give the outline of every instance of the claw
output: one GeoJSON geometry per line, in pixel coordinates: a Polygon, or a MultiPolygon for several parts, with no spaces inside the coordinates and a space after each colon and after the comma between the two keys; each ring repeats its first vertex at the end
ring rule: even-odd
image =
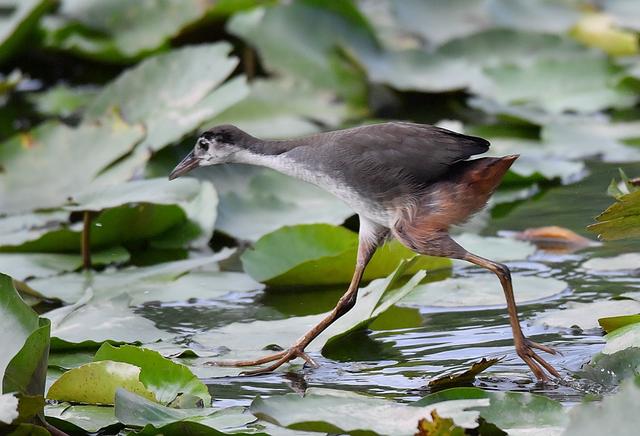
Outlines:
{"type": "Polygon", "coordinates": [[[557,351],[550,347],[542,345],[524,338],[520,345],[515,347],[518,355],[530,368],[538,380],[545,382],[549,380],[549,379],[543,370],[543,368],[550,374],[557,378],[561,378],[559,372],[551,365],[533,351],[534,348],[551,354],[558,354],[557,351]]]}

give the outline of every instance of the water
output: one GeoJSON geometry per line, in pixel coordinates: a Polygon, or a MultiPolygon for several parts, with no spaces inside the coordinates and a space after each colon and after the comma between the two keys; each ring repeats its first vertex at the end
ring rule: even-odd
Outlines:
{"type": "MultiPolygon", "coordinates": [[[[559,307],[570,301],[589,302],[640,289],[640,270],[635,274],[604,276],[593,275],[579,268],[586,259],[640,250],[639,241],[618,241],[570,254],[537,253],[528,260],[509,264],[514,272],[523,271],[568,282],[569,289],[555,298],[521,307],[520,314],[525,334],[533,340],[555,347],[562,355],[544,357],[567,377],[562,383],[543,384],[535,382],[527,366],[515,355],[506,309],[423,310],[395,307],[373,323],[371,332],[362,332],[350,338],[348,344],[323,356],[314,356],[321,365],[319,369],[306,368],[299,364],[290,366],[288,371],[253,377],[226,377],[206,380],[217,406],[248,405],[257,394],[265,396],[290,392],[301,392],[309,386],[350,390],[402,401],[413,401],[428,393],[424,388],[429,379],[447,370],[466,367],[484,357],[504,357],[500,362],[478,378],[475,385],[486,389],[527,391],[546,395],[568,405],[578,402],[587,394],[601,394],[608,389],[595,383],[569,377],[603,347],[602,330],[551,329],[532,324],[531,320],[542,311],[559,307]]],[[[330,310],[344,289],[312,291],[297,290],[293,292],[269,291],[232,295],[227,300],[204,306],[200,303],[185,305],[146,306],[139,310],[163,328],[188,334],[241,320],[274,319],[320,313],[330,310]]],[[[529,227],[560,225],[590,237],[584,229],[612,200],[603,193],[610,180],[617,175],[617,165],[591,162],[589,175],[579,183],[544,190],[534,198],[494,209],[483,234],[494,235],[501,230],[522,230],[529,227]]],[[[466,276],[478,273],[477,267],[455,267],[455,276],[466,276]]],[[[637,169],[627,165],[628,174],[638,173],[637,169]]],[[[502,293],[496,278],[496,293],[502,293]]]]}

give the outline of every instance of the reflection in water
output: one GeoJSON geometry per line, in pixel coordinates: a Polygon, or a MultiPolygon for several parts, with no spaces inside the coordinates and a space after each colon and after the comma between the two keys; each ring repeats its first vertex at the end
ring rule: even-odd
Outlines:
{"type": "MultiPolygon", "coordinates": [[[[306,387],[320,387],[352,390],[404,401],[416,400],[426,393],[424,387],[430,378],[447,370],[462,369],[483,357],[506,357],[477,379],[476,385],[485,389],[530,391],[544,394],[568,404],[579,401],[587,394],[602,394],[603,387],[593,382],[568,377],[559,383],[543,385],[536,383],[525,364],[515,355],[506,310],[502,308],[460,310],[393,308],[371,325],[373,331],[356,333],[340,346],[327,350],[324,356],[318,356],[319,369],[305,368],[298,364],[288,367],[292,373],[280,373],[247,378],[239,377],[214,378],[207,380],[218,405],[247,405],[257,394],[270,395],[301,391],[306,387]]],[[[589,302],[640,289],[640,275],[596,275],[579,267],[587,259],[640,250],[639,242],[624,241],[603,244],[570,254],[554,254],[538,252],[527,261],[509,263],[514,270],[565,280],[571,289],[549,300],[521,306],[520,312],[525,334],[536,341],[554,346],[563,355],[550,357],[549,361],[564,374],[573,374],[603,347],[602,330],[548,329],[530,322],[541,311],[560,307],[567,302],[589,302]]],[[[191,334],[239,321],[266,320],[321,313],[331,309],[344,290],[337,289],[231,293],[216,301],[197,301],[176,305],[146,305],[138,310],[165,329],[188,338],[191,334]]],[[[529,227],[560,225],[585,235],[584,227],[612,201],[604,193],[609,180],[617,174],[617,165],[591,164],[591,175],[577,185],[553,188],[539,194],[535,200],[521,202],[495,213],[484,233],[493,236],[500,230],[522,230],[529,227]]],[[[452,274],[458,278],[478,273],[475,268],[457,266],[452,274]]],[[[497,278],[495,293],[501,293],[497,278]]]]}

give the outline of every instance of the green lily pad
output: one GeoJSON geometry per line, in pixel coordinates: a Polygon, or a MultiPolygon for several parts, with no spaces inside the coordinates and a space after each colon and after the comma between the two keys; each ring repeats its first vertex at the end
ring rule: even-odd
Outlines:
{"type": "MultiPolygon", "coordinates": [[[[82,266],[82,259],[80,255],[62,254],[30,253],[0,253],[0,272],[8,275],[17,280],[23,280],[34,277],[39,278],[45,278],[65,272],[75,271],[82,266]]],[[[114,248],[98,252],[92,254],[92,265],[107,265],[113,263],[120,263],[128,261],[130,256],[127,250],[121,247],[114,247],[114,248]]]]}
{"type": "Polygon", "coordinates": [[[114,408],[110,406],[88,405],[72,405],[66,402],[62,402],[54,405],[50,404],[45,407],[45,415],[48,421],[57,427],[64,430],[66,426],[71,425],[74,431],[78,432],[82,431],[92,433],[98,432],[105,428],[118,424],[119,422],[114,413],[114,408]]]}
{"type": "Polygon", "coordinates": [[[583,329],[599,328],[598,320],[606,317],[624,315],[632,315],[640,313],[640,302],[632,300],[609,300],[586,303],[570,302],[566,304],[566,309],[553,309],[545,311],[535,319],[535,323],[553,327],[569,328],[573,326],[578,326],[583,329]]]}
{"type": "Polygon", "coordinates": [[[201,399],[207,407],[211,402],[211,397],[206,386],[185,366],[174,362],[161,356],[157,351],[126,345],[114,347],[105,342],[96,353],[93,361],[113,361],[131,364],[140,367],[139,379],[149,391],[153,393],[157,402],[167,404],[175,399],[179,395],[193,395],[201,399]]]}
{"type": "Polygon", "coordinates": [[[613,16],[617,24],[622,27],[635,30],[640,32],[640,11],[638,10],[637,3],[632,0],[608,0],[602,4],[603,10],[613,16]]]}
{"type": "Polygon", "coordinates": [[[269,169],[242,165],[225,165],[206,168],[198,176],[212,181],[216,187],[220,199],[216,229],[236,238],[253,241],[285,225],[316,223],[342,224],[354,212],[342,202],[330,194],[317,187],[269,169]]]}
{"type": "MultiPolygon", "coordinates": [[[[470,233],[464,233],[460,235],[454,235],[453,239],[459,244],[469,251],[480,256],[496,261],[501,262],[512,260],[523,260],[536,253],[536,247],[529,242],[516,240],[510,238],[482,236],[470,233]]],[[[464,261],[465,265],[470,264],[464,261]]]]}
{"type": "Polygon", "coordinates": [[[297,394],[274,396],[264,399],[259,396],[252,402],[251,412],[260,418],[291,429],[332,433],[395,435],[393,436],[411,435],[415,433],[417,422],[435,409],[439,415],[452,418],[456,424],[466,428],[476,428],[479,412],[470,409],[489,405],[489,400],[483,399],[460,400],[420,406],[402,404],[382,399],[373,398],[349,392],[325,389],[310,388],[302,398],[297,394]]]}
{"type": "Polygon", "coordinates": [[[46,364],[49,346],[49,337],[50,325],[48,321],[40,318],[19,296],[13,285],[10,277],[0,274],[0,329],[4,332],[3,347],[4,351],[0,356],[0,363],[1,393],[15,392],[30,395],[43,395],[46,372],[46,364]]]}
{"type": "Polygon", "coordinates": [[[255,136],[263,138],[287,138],[314,133],[318,131],[318,122],[328,126],[336,126],[347,117],[348,113],[346,107],[335,99],[330,93],[319,92],[307,85],[282,79],[280,80],[256,80],[251,83],[251,90],[247,97],[209,121],[205,125],[233,124],[255,136]]]}
{"type": "MultiPolygon", "coordinates": [[[[419,285],[398,303],[404,306],[460,308],[473,307],[501,307],[507,305],[498,279],[493,273],[477,274],[470,277],[450,278],[440,281],[419,285]]],[[[549,298],[562,292],[568,288],[567,283],[557,279],[532,276],[526,276],[515,274],[512,278],[517,304],[522,305],[537,302],[545,298],[549,298]]]]}
{"type": "Polygon", "coordinates": [[[636,269],[640,269],[640,253],[627,253],[616,256],[603,258],[593,258],[588,260],[580,266],[592,273],[597,272],[632,271],[636,269]]]}
{"type": "Polygon", "coordinates": [[[54,1],[50,0],[11,0],[3,2],[3,13],[0,19],[0,59],[5,59],[15,51],[29,34],[40,18],[48,9],[54,5],[54,1]]]}
{"type": "Polygon", "coordinates": [[[569,422],[563,435],[568,436],[584,436],[599,435],[608,433],[621,435],[626,434],[630,435],[636,433],[640,422],[636,406],[640,400],[640,388],[637,381],[629,380],[623,383],[619,391],[615,394],[605,398],[601,401],[584,403],[573,408],[569,413],[569,422]]]}
{"type": "Polygon", "coordinates": [[[501,103],[527,102],[553,113],[561,113],[565,111],[573,111],[581,113],[591,113],[611,107],[622,108],[634,106],[637,98],[632,90],[615,85],[616,79],[620,78],[622,70],[612,64],[606,58],[586,55],[581,59],[541,59],[527,66],[508,65],[484,69],[488,80],[485,84],[474,88],[475,92],[482,96],[489,97],[501,103]]]}
{"type": "Polygon", "coordinates": [[[640,236],[640,191],[636,191],[625,195],[616,199],[617,201],[596,218],[597,223],[590,225],[587,229],[598,234],[598,238],[609,240],[628,238],[640,236]]]}
{"type": "Polygon", "coordinates": [[[570,0],[492,0],[487,4],[495,26],[514,29],[559,34],[566,32],[580,17],[580,12],[577,3],[570,0]]]}
{"type": "Polygon", "coordinates": [[[602,351],[603,354],[612,354],[622,350],[634,347],[640,347],[640,323],[632,323],[615,330],[605,336],[606,343],[602,351]]]}
{"type": "Polygon", "coordinates": [[[428,386],[432,391],[459,386],[471,385],[478,374],[500,361],[502,359],[496,358],[489,359],[483,358],[482,360],[475,362],[468,368],[462,371],[458,371],[442,374],[428,381],[428,386]]]}
{"type": "Polygon", "coordinates": [[[636,377],[640,372],[640,348],[636,347],[629,347],[611,354],[597,353],[588,364],[583,366],[578,373],[579,377],[587,378],[603,385],[615,386],[620,384],[622,380],[636,377]]]}
{"type": "MultiPolygon", "coordinates": [[[[71,273],[45,279],[37,279],[29,281],[28,284],[38,296],[50,299],[58,299],[66,303],[74,303],[83,297],[89,285],[97,299],[108,299],[124,293],[134,294],[146,291],[154,286],[169,283],[191,270],[202,267],[214,265],[219,261],[230,256],[231,250],[223,250],[214,255],[172,262],[162,263],[146,267],[134,267],[117,270],[108,270],[101,272],[91,272],[71,273]]],[[[149,299],[153,299],[153,295],[148,295],[149,299]]],[[[55,311],[47,313],[51,316],[55,311]]]]}
{"type": "Polygon", "coordinates": [[[229,56],[232,47],[226,42],[219,43],[185,47],[150,58],[123,73],[115,80],[106,86],[87,108],[86,115],[89,119],[99,118],[116,108],[126,120],[144,124],[146,129],[146,137],[138,146],[138,150],[158,150],[178,140],[195,130],[203,123],[244,98],[249,91],[241,77],[222,84],[237,65],[237,59],[229,56]],[[159,94],[158,89],[164,90],[159,94]],[[171,83],[170,87],[165,85],[171,83]]]}
{"type": "MultiPolygon", "coordinates": [[[[193,340],[207,348],[226,347],[231,351],[223,358],[234,359],[256,358],[260,355],[268,353],[264,347],[277,341],[280,346],[287,347],[327,315],[321,314],[268,321],[239,322],[230,324],[214,330],[194,335],[193,340]]],[[[413,267],[418,260],[405,261],[387,278],[373,281],[366,287],[360,289],[358,299],[354,308],[337,320],[307,347],[307,351],[320,351],[323,347],[336,346],[341,338],[365,327],[414,288],[425,275],[423,271],[417,273],[407,282],[403,284],[402,277],[407,270],[413,267]]],[[[240,372],[235,367],[234,372],[240,372]]]]}
{"type": "Polygon", "coordinates": [[[460,387],[444,390],[427,396],[411,404],[417,406],[425,406],[435,404],[445,404],[449,401],[456,400],[484,399],[489,401],[489,405],[478,407],[471,407],[470,410],[477,410],[482,418],[511,434],[550,434],[560,434],[565,426],[567,421],[566,413],[561,403],[541,395],[519,392],[499,392],[485,391],[472,387],[460,387]]]}
{"type": "Polygon", "coordinates": [[[97,123],[85,123],[74,129],[57,122],[48,122],[28,133],[15,136],[0,146],[0,159],[3,163],[4,171],[0,172],[0,212],[13,213],[57,207],[65,203],[68,197],[73,195],[90,184],[101,171],[116,160],[128,153],[143,136],[142,127],[128,125],[121,120],[112,117],[97,123]]]}
{"type": "Polygon", "coordinates": [[[598,319],[598,322],[603,329],[608,333],[610,333],[615,330],[630,324],[636,323],[640,323],[640,313],[635,315],[626,315],[620,316],[606,317],[598,319]]]}
{"type": "MultiPolygon", "coordinates": [[[[356,261],[358,240],[358,235],[344,228],[323,224],[285,227],[262,237],[253,248],[243,253],[241,258],[245,271],[255,279],[270,286],[305,286],[349,283],[352,277],[356,261]]],[[[378,250],[365,270],[364,280],[371,280],[389,275],[402,259],[412,258],[417,255],[397,242],[392,242],[378,250]]],[[[451,266],[448,259],[419,256],[413,266],[406,274],[412,274],[421,269],[437,269],[451,266]]]]}
{"type": "Polygon", "coordinates": [[[155,401],[154,393],[146,389],[143,383],[139,380],[141,369],[137,366],[121,362],[105,361],[99,361],[86,364],[65,372],[49,389],[47,399],[80,403],[113,405],[115,400],[115,393],[118,388],[123,388],[155,401]]]}
{"type": "Polygon", "coordinates": [[[63,0],[57,14],[49,17],[42,24],[45,45],[50,48],[68,51],[87,57],[103,61],[116,62],[132,61],[157,51],[168,49],[170,40],[178,35],[186,28],[203,19],[209,14],[224,15],[252,6],[256,1],[233,2],[227,1],[218,2],[191,0],[186,2],[179,0],[157,0],[149,2],[130,2],[126,0],[63,0]]]}
{"type": "Polygon", "coordinates": [[[53,116],[68,117],[77,113],[84,109],[97,94],[98,90],[92,87],[72,87],[62,84],[58,84],[44,91],[28,95],[29,100],[40,114],[47,116],[53,116]]]}

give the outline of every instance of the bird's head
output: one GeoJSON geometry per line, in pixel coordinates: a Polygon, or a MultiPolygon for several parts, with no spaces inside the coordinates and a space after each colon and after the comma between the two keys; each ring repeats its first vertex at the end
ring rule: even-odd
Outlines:
{"type": "Polygon", "coordinates": [[[233,161],[233,156],[239,151],[244,149],[244,144],[250,136],[235,126],[229,125],[221,125],[212,128],[201,134],[197,140],[193,149],[174,169],[169,176],[170,181],[185,174],[198,167],[225,163],[233,161]]]}

